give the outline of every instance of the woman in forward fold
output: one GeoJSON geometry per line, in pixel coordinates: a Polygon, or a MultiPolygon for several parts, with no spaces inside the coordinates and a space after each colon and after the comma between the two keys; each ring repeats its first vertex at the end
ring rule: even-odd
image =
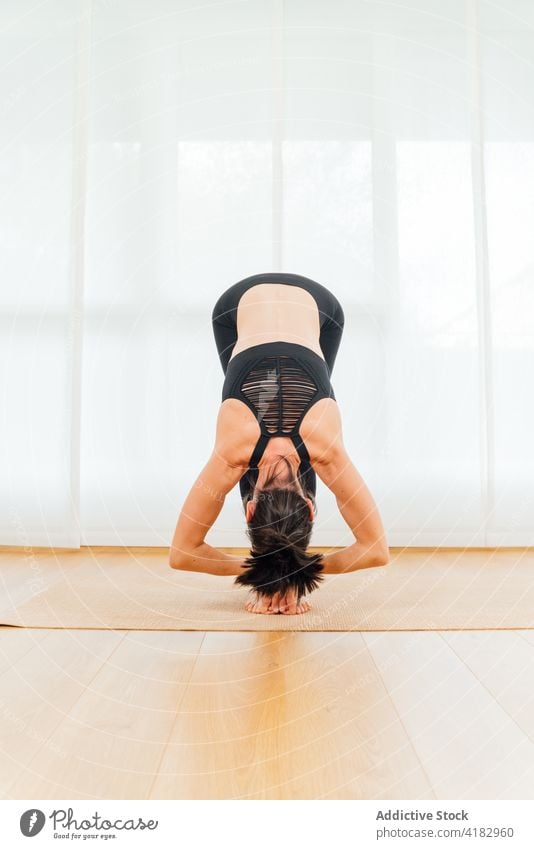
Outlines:
{"type": "Polygon", "coordinates": [[[342,422],[330,378],[343,332],[344,316],[340,303],[326,287],[301,275],[286,273],[264,273],[245,278],[226,290],[218,299],[212,313],[212,324],[219,357],[225,376],[212,454],[189,492],[179,516],[168,559],[172,568],[236,576],[236,583],[253,588],[245,609],[255,613],[303,614],[311,608],[304,596],[317,588],[324,574],[337,574],[389,563],[389,551],[380,515],[369,490],[347,454],[342,437],[342,422]],[[356,539],[346,548],[326,554],[307,553],[315,515],[316,472],[334,495],[342,515],[356,539]],[[250,556],[244,559],[216,550],[203,540],[221,511],[226,495],[238,482],[251,544],[250,556]]]}

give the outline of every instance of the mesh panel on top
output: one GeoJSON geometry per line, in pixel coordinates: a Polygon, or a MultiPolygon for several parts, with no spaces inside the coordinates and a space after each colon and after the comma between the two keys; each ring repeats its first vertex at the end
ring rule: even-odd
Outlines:
{"type": "Polygon", "coordinates": [[[292,432],[319,388],[308,373],[289,356],[266,356],[250,370],[241,383],[240,390],[254,408],[258,421],[263,423],[266,431],[271,434],[288,434],[292,432]]]}

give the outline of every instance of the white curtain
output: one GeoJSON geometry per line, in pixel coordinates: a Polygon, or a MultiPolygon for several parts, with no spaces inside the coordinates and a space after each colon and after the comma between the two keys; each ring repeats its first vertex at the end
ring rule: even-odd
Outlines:
{"type": "MultiPolygon", "coordinates": [[[[272,270],[308,275],[332,289],[343,304],[347,325],[332,380],[343,416],[345,445],[379,505],[391,545],[534,545],[534,390],[534,6],[526,0],[450,0],[387,0],[220,0],[207,4],[178,0],[5,0],[0,4],[1,337],[0,543],[19,545],[168,545],[184,498],[212,449],[223,376],[209,325],[212,306],[221,291],[247,275],[272,270]]],[[[331,493],[319,482],[314,545],[343,545],[351,540],[331,493]]],[[[207,540],[216,545],[245,545],[244,519],[237,489],[232,492],[207,540]]]]}

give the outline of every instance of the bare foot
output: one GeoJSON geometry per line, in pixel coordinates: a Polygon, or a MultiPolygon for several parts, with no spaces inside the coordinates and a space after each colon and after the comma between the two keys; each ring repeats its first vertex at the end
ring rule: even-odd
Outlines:
{"type": "Polygon", "coordinates": [[[263,595],[254,591],[252,599],[246,603],[245,607],[248,612],[264,614],[271,614],[280,613],[288,615],[292,615],[304,613],[310,611],[311,605],[303,599],[298,599],[295,590],[289,590],[283,595],[280,593],[276,593],[272,596],[263,595]]]}

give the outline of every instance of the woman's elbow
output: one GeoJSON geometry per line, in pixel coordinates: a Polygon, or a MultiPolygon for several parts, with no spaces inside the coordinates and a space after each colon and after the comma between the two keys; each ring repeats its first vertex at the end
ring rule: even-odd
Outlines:
{"type": "Polygon", "coordinates": [[[371,561],[370,565],[374,567],[379,567],[389,565],[391,561],[389,547],[380,541],[373,544],[369,549],[370,561],[371,561]]]}
{"type": "Polygon", "coordinates": [[[187,558],[184,553],[184,552],[177,548],[171,547],[168,557],[168,564],[172,569],[179,570],[186,568],[186,564],[187,558]]]}
{"type": "Polygon", "coordinates": [[[385,566],[391,564],[391,559],[390,555],[389,548],[385,548],[379,552],[376,556],[376,561],[375,566],[385,566]]]}

